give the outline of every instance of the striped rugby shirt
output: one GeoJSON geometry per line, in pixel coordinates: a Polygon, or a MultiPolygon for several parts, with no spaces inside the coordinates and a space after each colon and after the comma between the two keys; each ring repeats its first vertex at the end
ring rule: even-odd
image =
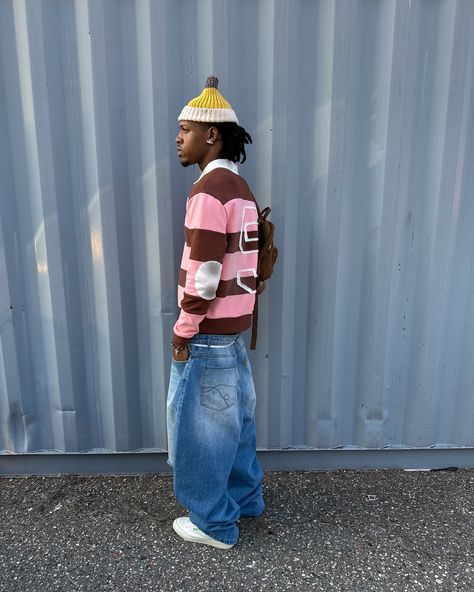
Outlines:
{"type": "Polygon", "coordinates": [[[255,298],[258,250],[258,216],[255,200],[246,182],[238,173],[237,165],[226,159],[216,159],[207,165],[190,193],[187,201],[184,230],[185,240],[178,285],[178,305],[181,309],[179,317],[174,326],[173,342],[177,345],[185,345],[196,333],[223,334],[238,333],[250,327],[255,298]]]}

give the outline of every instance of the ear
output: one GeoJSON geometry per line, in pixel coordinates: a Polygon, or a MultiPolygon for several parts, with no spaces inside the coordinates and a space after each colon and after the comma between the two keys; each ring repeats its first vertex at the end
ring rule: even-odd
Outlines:
{"type": "Polygon", "coordinates": [[[212,126],[208,128],[207,132],[206,141],[209,143],[214,144],[219,138],[219,132],[217,128],[218,127],[212,126]]]}

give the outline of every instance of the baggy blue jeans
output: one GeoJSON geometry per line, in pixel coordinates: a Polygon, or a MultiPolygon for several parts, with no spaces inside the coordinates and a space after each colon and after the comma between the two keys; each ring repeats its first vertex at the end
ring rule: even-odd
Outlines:
{"type": "Polygon", "coordinates": [[[255,406],[256,398],[251,369],[244,341],[240,335],[212,335],[197,334],[189,342],[189,359],[185,362],[172,362],[167,404],[168,462],[173,468],[173,484],[175,497],[189,512],[189,519],[204,532],[215,539],[228,544],[236,543],[240,534],[236,522],[240,516],[259,516],[264,510],[262,487],[263,473],[256,456],[255,406]]]}

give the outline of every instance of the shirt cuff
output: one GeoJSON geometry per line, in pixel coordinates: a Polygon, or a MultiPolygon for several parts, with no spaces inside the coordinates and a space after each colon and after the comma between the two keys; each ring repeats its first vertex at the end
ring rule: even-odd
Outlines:
{"type": "Polygon", "coordinates": [[[188,345],[190,338],[186,338],[176,335],[176,333],[173,333],[173,340],[172,338],[173,344],[174,344],[179,347],[183,347],[188,345]]]}

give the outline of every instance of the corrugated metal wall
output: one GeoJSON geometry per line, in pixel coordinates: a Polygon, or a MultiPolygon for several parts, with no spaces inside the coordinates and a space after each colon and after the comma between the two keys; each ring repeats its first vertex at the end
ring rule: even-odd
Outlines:
{"type": "Polygon", "coordinates": [[[258,393],[258,445],[262,448],[373,448],[474,446],[474,166],[474,4],[469,0],[424,1],[202,0],[196,1],[2,0],[0,8],[0,449],[7,453],[166,450],[165,411],[171,331],[176,315],[176,283],[183,238],[182,227],[186,194],[197,172],[180,168],[175,155],[176,118],[183,104],[199,93],[209,72],[219,75],[222,90],[255,140],[242,170],[263,205],[272,205],[281,255],[275,277],[261,301],[259,347],[252,360],[258,393]]]}

